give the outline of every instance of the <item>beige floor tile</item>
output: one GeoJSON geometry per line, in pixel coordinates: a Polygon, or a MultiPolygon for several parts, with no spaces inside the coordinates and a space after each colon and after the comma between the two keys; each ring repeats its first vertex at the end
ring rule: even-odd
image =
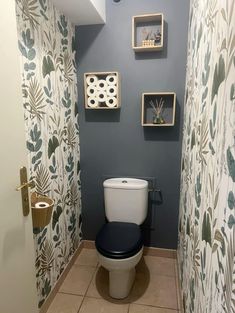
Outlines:
{"type": "Polygon", "coordinates": [[[64,294],[58,293],[50,306],[47,312],[48,313],[77,313],[82,302],[83,297],[79,296],[64,294]]]}
{"type": "Polygon", "coordinates": [[[130,306],[129,313],[178,313],[178,311],[174,310],[165,309],[161,308],[157,308],[152,306],[148,306],[139,304],[131,304],[130,306]]]}
{"type": "Polygon", "coordinates": [[[80,310],[79,313],[128,313],[128,309],[129,305],[127,304],[115,304],[107,301],[103,299],[98,299],[86,297],[85,298],[82,305],[80,310]]]}
{"type": "Polygon", "coordinates": [[[151,274],[165,275],[168,276],[175,276],[175,260],[170,258],[157,257],[153,256],[144,256],[140,262],[137,266],[137,268],[140,272],[143,267],[147,266],[151,274]]]}
{"type": "MultiPolygon", "coordinates": [[[[109,296],[108,287],[109,286],[108,281],[108,271],[101,267],[98,268],[87,291],[87,296],[105,299],[113,303],[117,303],[120,301],[120,303],[137,303],[145,305],[150,305],[163,307],[165,308],[178,309],[176,288],[174,276],[166,276],[155,274],[159,272],[157,268],[150,270],[146,262],[142,262],[142,264],[138,265],[136,271],[136,277],[134,285],[130,294],[126,299],[121,300],[117,300],[113,299],[109,296]]],[[[149,263],[155,261],[150,259],[149,263]]]]}
{"type": "Polygon", "coordinates": [[[60,292],[75,294],[80,295],[85,295],[85,293],[91,281],[93,274],[96,269],[95,267],[87,266],[74,265],[71,269],[62,285],[60,289],[60,292]]]}
{"type": "Polygon", "coordinates": [[[97,253],[95,249],[89,249],[83,248],[81,252],[75,262],[75,264],[80,265],[91,266],[95,266],[95,268],[98,264],[98,262],[97,253]]]}
{"type": "Polygon", "coordinates": [[[131,304],[130,306],[129,313],[178,313],[178,311],[176,310],[167,309],[159,308],[151,306],[148,306],[140,304],[131,304]]]}
{"type": "Polygon", "coordinates": [[[153,274],[149,275],[149,281],[147,287],[143,287],[146,283],[146,273],[141,272],[137,272],[136,279],[135,283],[132,290],[132,297],[134,301],[139,304],[149,305],[156,306],[178,310],[177,297],[175,281],[175,277],[156,275],[153,274]]]}
{"type": "Polygon", "coordinates": [[[129,313],[177,313],[179,312],[175,310],[153,307],[147,306],[135,304],[131,304],[130,306],[129,313]]]}
{"type": "MultiPolygon", "coordinates": [[[[92,281],[89,287],[87,294],[87,296],[106,299],[106,300],[111,301],[115,303],[121,300],[116,300],[110,297],[109,294],[109,274],[107,270],[100,266],[99,268],[98,266],[96,273],[93,277],[92,281]]],[[[146,263],[141,260],[141,264],[136,267],[137,277],[141,274],[141,285],[138,289],[139,293],[137,297],[131,292],[129,296],[121,301],[123,303],[130,303],[136,301],[146,290],[149,284],[150,276],[150,272],[146,264],[146,263]]]]}

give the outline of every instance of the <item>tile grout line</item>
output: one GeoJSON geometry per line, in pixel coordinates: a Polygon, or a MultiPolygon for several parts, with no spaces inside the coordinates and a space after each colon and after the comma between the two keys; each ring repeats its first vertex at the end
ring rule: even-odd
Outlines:
{"type": "Polygon", "coordinates": [[[97,267],[96,267],[93,274],[92,273],[92,277],[89,283],[85,293],[84,296],[84,298],[87,294],[89,288],[95,275],[96,275],[97,269],[97,267]]]}
{"type": "MultiPolygon", "coordinates": [[[[58,294],[65,294],[74,296],[81,297],[83,298],[81,304],[80,304],[78,312],[76,313],[79,313],[79,310],[80,310],[85,298],[89,298],[98,300],[102,299],[101,297],[89,296],[87,296],[87,293],[90,286],[92,282],[94,276],[96,272],[97,271],[95,271],[92,276],[91,280],[88,286],[84,295],[80,294],[76,294],[67,292],[63,292],[59,291],[58,294]]],[[[178,308],[178,300],[177,302],[177,308],[168,307],[164,306],[161,306],[157,305],[157,306],[145,303],[135,303],[137,302],[130,303],[132,302],[126,303],[122,303],[124,304],[128,304],[128,313],[130,309],[130,305],[132,304],[141,306],[145,306],[155,308],[163,309],[172,310],[173,313],[176,312],[180,312],[178,308]]],[[[116,304],[118,303],[113,303],[116,304]]]]}
{"type": "Polygon", "coordinates": [[[79,306],[77,313],[79,313],[80,310],[83,304],[85,297],[84,295],[82,299],[82,300],[79,306]]]}
{"type": "Polygon", "coordinates": [[[74,263],[73,266],[74,267],[79,267],[77,266],[86,267],[97,268],[97,265],[93,265],[81,264],[74,263]]]}
{"type": "Polygon", "coordinates": [[[178,313],[179,312],[178,309],[169,308],[169,307],[156,306],[148,304],[143,304],[137,303],[133,302],[135,303],[129,303],[131,304],[139,306],[143,306],[147,307],[161,309],[166,310],[170,311],[169,310],[173,312],[171,313],[176,313],[174,312],[178,313]]]}
{"type": "MultiPolygon", "coordinates": [[[[164,309],[172,310],[172,313],[178,313],[179,308],[178,307],[178,300],[176,297],[177,307],[178,308],[174,308],[165,306],[157,306],[149,304],[143,303],[139,303],[133,302],[133,304],[134,304],[151,307],[155,308],[164,309]]],[[[95,272],[93,273],[92,278],[89,284],[85,293],[84,297],[88,298],[97,299],[102,299],[102,297],[94,296],[87,296],[87,293],[90,286],[99,266],[99,263],[97,263],[95,272]]],[[[175,263],[175,259],[173,265],[174,271],[174,275],[167,275],[155,274],[158,276],[164,276],[170,278],[174,278],[174,284],[176,287],[176,280],[175,263]]],[[[130,303],[125,303],[123,304],[128,304],[128,311],[129,313],[131,303],[129,302],[130,303]]],[[[134,287],[133,285],[132,289],[134,287]]]]}
{"type": "MultiPolygon", "coordinates": [[[[82,300],[79,306],[77,313],[79,313],[79,312],[81,308],[85,298],[88,290],[92,282],[94,276],[97,270],[99,264],[98,261],[97,261],[95,265],[89,265],[90,266],[88,267],[94,268],[94,273],[93,273],[90,281],[84,295],[82,294],[78,294],[70,292],[65,292],[58,290],[57,294],[62,294],[69,295],[73,296],[82,297],[82,300]]],[[[79,266],[83,267],[83,266],[87,267],[88,265],[84,264],[76,264],[76,260],[73,265],[74,267],[79,266]]]]}
{"type": "Polygon", "coordinates": [[[97,267],[96,267],[89,283],[86,290],[81,303],[77,312],[78,313],[79,313],[83,304],[89,288],[96,273],[96,271],[97,267]]]}
{"type": "MultiPolygon", "coordinates": [[[[88,296],[88,291],[96,274],[99,267],[99,262],[97,262],[96,265],[92,265],[78,264],[74,263],[75,266],[81,266],[81,267],[85,266],[94,269],[90,282],[89,282],[84,294],[78,294],[67,292],[59,291],[56,293],[66,294],[81,297],[82,299],[78,309],[77,313],[81,312],[81,309],[84,303],[85,298],[101,299],[103,298],[92,296],[88,296]]],[[[177,308],[156,306],[148,304],[142,303],[137,303],[133,302],[133,304],[143,306],[153,307],[154,308],[167,309],[172,311],[172,313],[180,313],[180,309],[179,305],[178,296],[176,299],[177,304],[177,308]]],[[[174,278],[174,283],[176,290],[176,294],[177,292],[177,282],[176,278],[177,274],[176,269],[176,260],[174,260],[174,276],[172,275],[166,275],[168,274],[162,275],[157,273],[156,275],[170,277],[174,278]]],[[[128,304],[127,313],[130,313],[131,308],[130,307],[132,303],[130,302],[125,304],[128,304]]]]}
{"type": "Polygon", "coordinates": [[[139,303],[134,302],[131,304],[137,305],[151,307],[151,308],[155,308],[167,310],[172,310],[174,313],[174,311],[178,312],[178,308],[175,308],[163,306],[158,306],[160,305],[156,306],[152,305],[153,304],[139,303]]]}
{"type": "Polygon", "coordinates": [[[76,260],[75,263],[72,265],[76,267],[76,266],[80,267],[78,266],[84,267],[82,266],[86,267],[90,267],[94,269],[94,273],[92,274],[91,281],[89,283],[84,295],[82,294],[77,294],[70,292],[68,292],[58,291],[57,294],[64,294],[80,297],[82,297],[82,300],[79,306],[77,313],[79,313],[80,310],[84,301],[86,295],[91,283],[98,266],[98,262],[97,261],[96,265],[90,265],[80,264],[76,264],[76,260]]]}
{"type": "Polygon", "coordinates": [[[81,294],[77,294],[70,292],[57,291],[59,292],[56,294],[62,294],[75,296],[82,297],[85,295],[81,294]]]}
{"type": "MultiPolygon", "coordinates": [[[[133,304],[134,305],[145,306],[153,308],[163,309],[168,310],[172,310],[174,312],[178,312],[178,310],[179,309],[175,308],[164,306],[155,305],[143,303],[131,302],[127,303],[123,302],[124,303],[120,303],[125,305],[125,304],[129,305],[133,304]]],[[[102,298],[103,297],[89,296],[91,295],[87,296],[86,294],[86,298],[89,298],[99,300],[103,300],[108,301],[108,302],[114,304],[118,304],[119,306],[119,303],[113,302],[111,302],[106,299],[102,298]]]]}

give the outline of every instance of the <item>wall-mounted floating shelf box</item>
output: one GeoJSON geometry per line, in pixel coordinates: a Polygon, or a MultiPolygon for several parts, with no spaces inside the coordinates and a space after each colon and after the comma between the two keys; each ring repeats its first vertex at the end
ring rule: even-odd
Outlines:
{"type": "Polygon", "coordinates": [[[159,51],[163,49],[164,27],[164,17],[162,13],[157,13],[155,14],[147,14],[143,15],[133,16],[132,21],[132,47],[135,52],[154,51],[159,51]]]}
{"type": "Polygon", "coordinates": [[[91,73],[84,73],[84,87],[85,105],[85,109],[120,109],[120,78],[118,72],[93,72],[91,73]]]}
{"type": "Polygon", "coordinates": [[[175,122],[176,97],[176,94],[173,92],[158,92],[156,93],[143,93],[142,96],[142,126],[157,127],[161,127],[174,126],[175,122]],[[154,107],[153,109],[152,104],[155,108],[162,103],[163,103],[162,107],[162,111],[160,115],[162,119],[162,123],[154,121],[155,116],[154,111],[154,107]]]}

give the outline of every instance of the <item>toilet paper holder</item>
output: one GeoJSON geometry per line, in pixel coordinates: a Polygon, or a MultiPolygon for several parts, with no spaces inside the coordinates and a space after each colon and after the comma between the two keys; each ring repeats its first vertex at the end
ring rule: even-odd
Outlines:
{"type": "Polygon", "coordinates": [[[163,202],[163,197],[161,189],[157,189],[152,187],[153,188],[149,188],[148,191],[149,193],[153,193],[157,194],[158,198],[159,199],[154,201],[158,204],[162,204],[163,202]]]}
{"type": "Polygon", "coordinates": [[[46,226],[50,223],[53,208],[54,204],[54,200],[46,196],[36,193],[38,192],[33,192],[31,195],[31,203],[32,215],[33,227],[36,228],[42,228],[46,226]],[[40,204],[37,208],[37,203],[40,203],[38,202],[45,203],[45,206],[40,206],[40,204]]]}

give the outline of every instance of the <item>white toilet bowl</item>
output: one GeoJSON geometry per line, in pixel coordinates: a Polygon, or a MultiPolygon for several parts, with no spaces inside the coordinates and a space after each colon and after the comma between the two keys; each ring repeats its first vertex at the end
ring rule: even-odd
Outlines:
{"type": "Polygon", "coordinates": [[[133,284],[135,277],[135,267],[141,259],[143,252],[143,247],[138,253],[131,257],[124,259],[114,259],[108,258],[104,256],[97,251],[99,263],[106,269],[109,271],[109,293],[112,298],[118,299],[122,299],[128,296],[133,284]]]}
{"type": "Polygon", "coordinates": [[[102,227],[96,238],[96,247],[98,254],[99,263],[109,271],[109,293],[111,297],[118,299],[122,299],[128,296],[134,281],[135,275],[135,267],[140,260],[143,253],[143,245],[141,231],[138,225],[131,223],[113,222],[109,222],[102,227]]]}
{"type": "Polygon", "coordinates": [[[147,215],[148,203],[148,182],[144,180],[131,178],[113,178],[103,181],[104,189],[105,212],[108,222],[102,226],[96,237],[95,242],[100,264],[109,271],[109,293],[111,297],[118,299],[122,299],[128,296],[135,278],[135,267],[140,260],[143,253],[143,239],[139,225],[143,223],[147,215]]]}

